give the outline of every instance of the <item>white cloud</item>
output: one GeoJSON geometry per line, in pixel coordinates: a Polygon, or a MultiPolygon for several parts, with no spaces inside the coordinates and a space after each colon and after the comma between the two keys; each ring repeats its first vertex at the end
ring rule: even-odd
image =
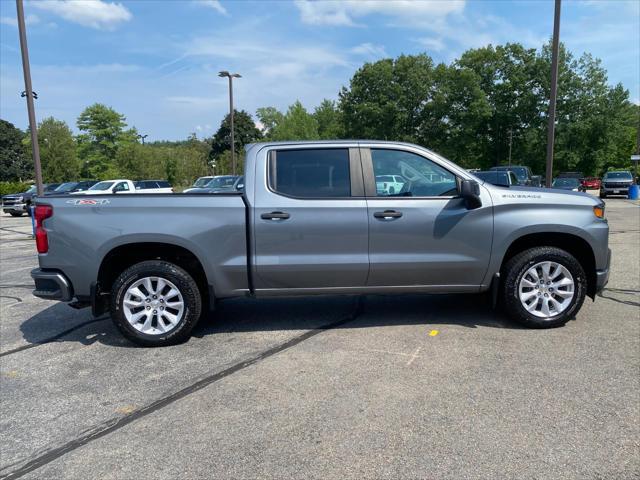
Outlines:
{"type": "MultiPolygon", "coordinates": [[[[14,17],[1,16],[0,19],[0,24],[16,27],[17,29],[17,19],[14,17]]],[[[34,25],[40,23],[40,18],[36,15],[30,14],[25,16],[25,21],[26,25],[34,25]]]]}
{"type": "Polygon", "coordinates": [[[369,57],[377,57],[375,58],[384,57],[389,57],[383,45],[375,45],[369,42],[365,42],[351,49],[352,53],[369,57]]]}
{"type": "Polygon", "coordinates": [[[194,4],[210,8],[214,10],[223,15],[228,15],[228,11],[226,9],[219,0],[193,0],[194,4]]]}
{"type": "Polygon", "coordinates": [[[416,40],[417,43],[425,48],[428,52],[431,51],[440,52],[445,49],[445,44],[442,38],[425,37],[416,40]]]}
{"type": "Polygon", "coordinates": [[[33,7],[53,13],[68,21],[96,29],[112,30],[121,23],[131,20],[132,16],[131,12],[124,6],[120,3],[108,2],[101,0],[42,0],[29,3],[33,7]]]}
{"type": "Polygon", "coordinates": [[[450,14],[462,12],[465,6],[465,0],[424,0],[420,1],[408,0],[397,0],[393,1],[385,0],[326,0],[322,1],[304,0],[296,0],[295,4],[300,12],[301,18],[304,23],[315,25],[353,26],[358,25],[354,19],[373,14],[379,14],[401,19],[411,22],[431,22],[439,18],[443,18],[450,14]]]}

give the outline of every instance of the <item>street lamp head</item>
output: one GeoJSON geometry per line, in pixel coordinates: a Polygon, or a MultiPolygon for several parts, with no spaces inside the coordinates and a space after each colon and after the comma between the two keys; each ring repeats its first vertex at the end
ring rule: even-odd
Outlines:
{"type": "Polygon", "coordinates": [[[241,78],[241,75],[237,73],[231,73],[228,71],[220,71],[218,76],[221,77],[227,77],[231,78],[232,77],[237,78],[241,78]]]}

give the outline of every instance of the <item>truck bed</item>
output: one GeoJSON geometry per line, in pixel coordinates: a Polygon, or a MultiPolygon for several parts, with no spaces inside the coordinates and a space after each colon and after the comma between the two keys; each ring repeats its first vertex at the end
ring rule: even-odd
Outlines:
{"type": "MultiPolygon", "coordinates": [[[[74,286],[74,295],[80,298],[89,297],[104,259],[115,249],[126,244],[142,242],[151,248],[155,244],[164,244],[186,249],[193,253],[203,266],[209,285],[216,285],[216,296],[231,296],[240,294],[248,288],[246,218],[246,205],[240,193],[206,195],[200,194],[156,194],[73,196],[50,196],[38,199],[38,203],[53,206],[53,216],[45,220],[44,225],[48,233],[49,253],[39,255],[41,269],[61,269],[74,286]]],[[[122,247],[121,254],[126,254],[126,247],[122,247]]]]}

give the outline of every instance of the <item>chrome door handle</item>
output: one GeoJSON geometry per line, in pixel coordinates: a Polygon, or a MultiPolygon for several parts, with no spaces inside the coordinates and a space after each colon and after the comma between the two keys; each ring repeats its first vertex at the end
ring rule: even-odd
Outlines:
{"type": "Polygon", "coordinates": [[[382,212],[376,212],[373,214],[375,218],[387,220],[398,218],[402,217],[403,213],[393,210],[386,210],[382,212]]]}

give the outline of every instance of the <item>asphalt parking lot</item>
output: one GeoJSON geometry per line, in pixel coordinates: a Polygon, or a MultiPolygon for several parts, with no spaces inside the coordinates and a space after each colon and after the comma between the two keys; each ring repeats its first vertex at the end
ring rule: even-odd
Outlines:
{"type": "Polygon", "coordinates": [[[29,271],[38,264],[28,218],[2,217],[0,229],[0,478],[140,479],[189,478],[579,478],[623,479],[640,477],[640,203],[610,198],[607,204],[613,262],[610,283],[596,302],[587,301],[576,319],[562,328],[538,331],[521,328],[493,310],[481,296],[380,296],[226,301],[198,326],[190,342],[162,349],[135,348],[118,334],[107,315],[94,320],[89,312],[32,297],[29,271]]]}

